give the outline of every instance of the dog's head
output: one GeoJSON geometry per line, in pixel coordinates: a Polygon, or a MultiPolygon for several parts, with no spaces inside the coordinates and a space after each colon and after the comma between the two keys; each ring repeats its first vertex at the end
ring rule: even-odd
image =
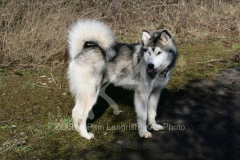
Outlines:
{"type": "Polygon", "coordinates": [[[167,69],[168,67],[176,57],[176,48],[171,34],[166,30],[164,30],[160,32],[149,32],[145,30],[143,30],[142,35],[142,44],[143,46],[142,51],[143,57],[145,61],[147,66],[146,68],[149,75],[154,76],[159,71],[161,72],[167,69]]]}

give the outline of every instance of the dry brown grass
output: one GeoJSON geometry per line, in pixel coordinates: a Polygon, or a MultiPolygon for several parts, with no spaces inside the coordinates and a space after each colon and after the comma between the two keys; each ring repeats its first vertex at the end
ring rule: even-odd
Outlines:
{"type": "Polygon", "coordinates": [[[203,0],[147,0],[81,0],[77,1],[57,0],[52,1],[48,0],[35,1],[31,0],[2,0],[0,3],[0,56],[0,65],[8,65],[12,63],[20,64],[44,64],[51,57],[64,51],[67,46],[67,32],[70,25],[79,18],[95,18],[103,21],[112,27],[120,41],[127,42],[134,42],[138,41],[142,29],[146,29],[150,30],[154,29],[167,28],[174,34],[178,43],[185,43],[195,39],[202,39],[211,37],[218,38],[224,38],[235,35],[235,38],[239,38],[240,28],[240,5],[239,0],[215,0],[211,1],[203,0]]]}

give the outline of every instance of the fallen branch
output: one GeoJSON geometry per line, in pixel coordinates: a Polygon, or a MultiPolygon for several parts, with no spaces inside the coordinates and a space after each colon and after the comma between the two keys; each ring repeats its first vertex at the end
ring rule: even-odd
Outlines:
{"type": "Polygon", "coordinates": [[[52,62],[51,69],[51,75],[52,79],[56,86],[57,88],[58,86],[58,85],[53,75],[53,64],[52,62]]]}
{"type": "Polygon", "coordinates": [[[17,67],[26,68],[31,68],[44,67],[48,67],[43,65],[28,64],[19,64],[15,65],[9,64],[0,64],[0,68],[13,68],[17,67]]]}
{"type": "Polygon", "coordinates": [[[37,85],[37,87],[46,88],[51,88],[47,86],[37,85]]]}
{"type": "Polygon", "coordinates": [[[217,62],[226,63],[228,61],[225,59],[218,59],[214,60],[211,60],[203,62],[197,62],[197,64],[202,64],[200,65],[208,63],[213,63],[217,62]]]}
{"type": "Polygon", "coordinates": [[[8,65],[0,64],[0,67],[5,68],[5,67],[9,67],[11,65],[8,65]]]}
{"type": "Polygon", "coordinates": [[[12,117],[11,119],[4,121],[0,121],[0,123],[4,123],[12,121],[12,117]]]}
{"type": "Polygon", "coordinates": [[[53,81],[58,88],[58,84],[57,84],[55,79],[52,73],[51,72],[51,76],[53,81]]]}

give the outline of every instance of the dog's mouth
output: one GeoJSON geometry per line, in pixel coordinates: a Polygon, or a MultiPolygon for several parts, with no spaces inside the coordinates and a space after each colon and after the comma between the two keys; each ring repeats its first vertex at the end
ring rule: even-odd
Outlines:
{"type": "Polygon", "coordinates": [[[155,69],[149,69],[147,66],[147,73],[154,73],[158,71],[155,69]]]}
{"type": "Polygon", "coordinates": [[[147,67],[146,66],[147,74],[152,78],[154,78],[156,76],[157,70],[155,69],[150,69],[147,67]]]}

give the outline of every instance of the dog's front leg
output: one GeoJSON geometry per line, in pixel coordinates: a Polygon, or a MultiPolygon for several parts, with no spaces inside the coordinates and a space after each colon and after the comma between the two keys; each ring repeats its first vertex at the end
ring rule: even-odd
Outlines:
{"type": "Polygon", "coordinates": [[[153,90],[149,98],[148,107],[148,121],[149,125],[151,128],[152,129],[156,131],[161,130],[163,130],[163,126],[156,123],[156,119],[155,121],[156,115],[158,102],[161,94],[162,88],[158,88],[154,90],[153,90]]]}
{"type": "Polygon", "coordinates": [[[134,104],[135,102],[135,108],[137,115],[138,128],[140,137],[149,138],[153,137],[152,136],[152,135],[147,129],[146,123],[147,119],[147,109],[148,99],[148,95],[145,94],[147,93],[141,92],[142,90],[137,88],[135,91],[134,104]]]}

